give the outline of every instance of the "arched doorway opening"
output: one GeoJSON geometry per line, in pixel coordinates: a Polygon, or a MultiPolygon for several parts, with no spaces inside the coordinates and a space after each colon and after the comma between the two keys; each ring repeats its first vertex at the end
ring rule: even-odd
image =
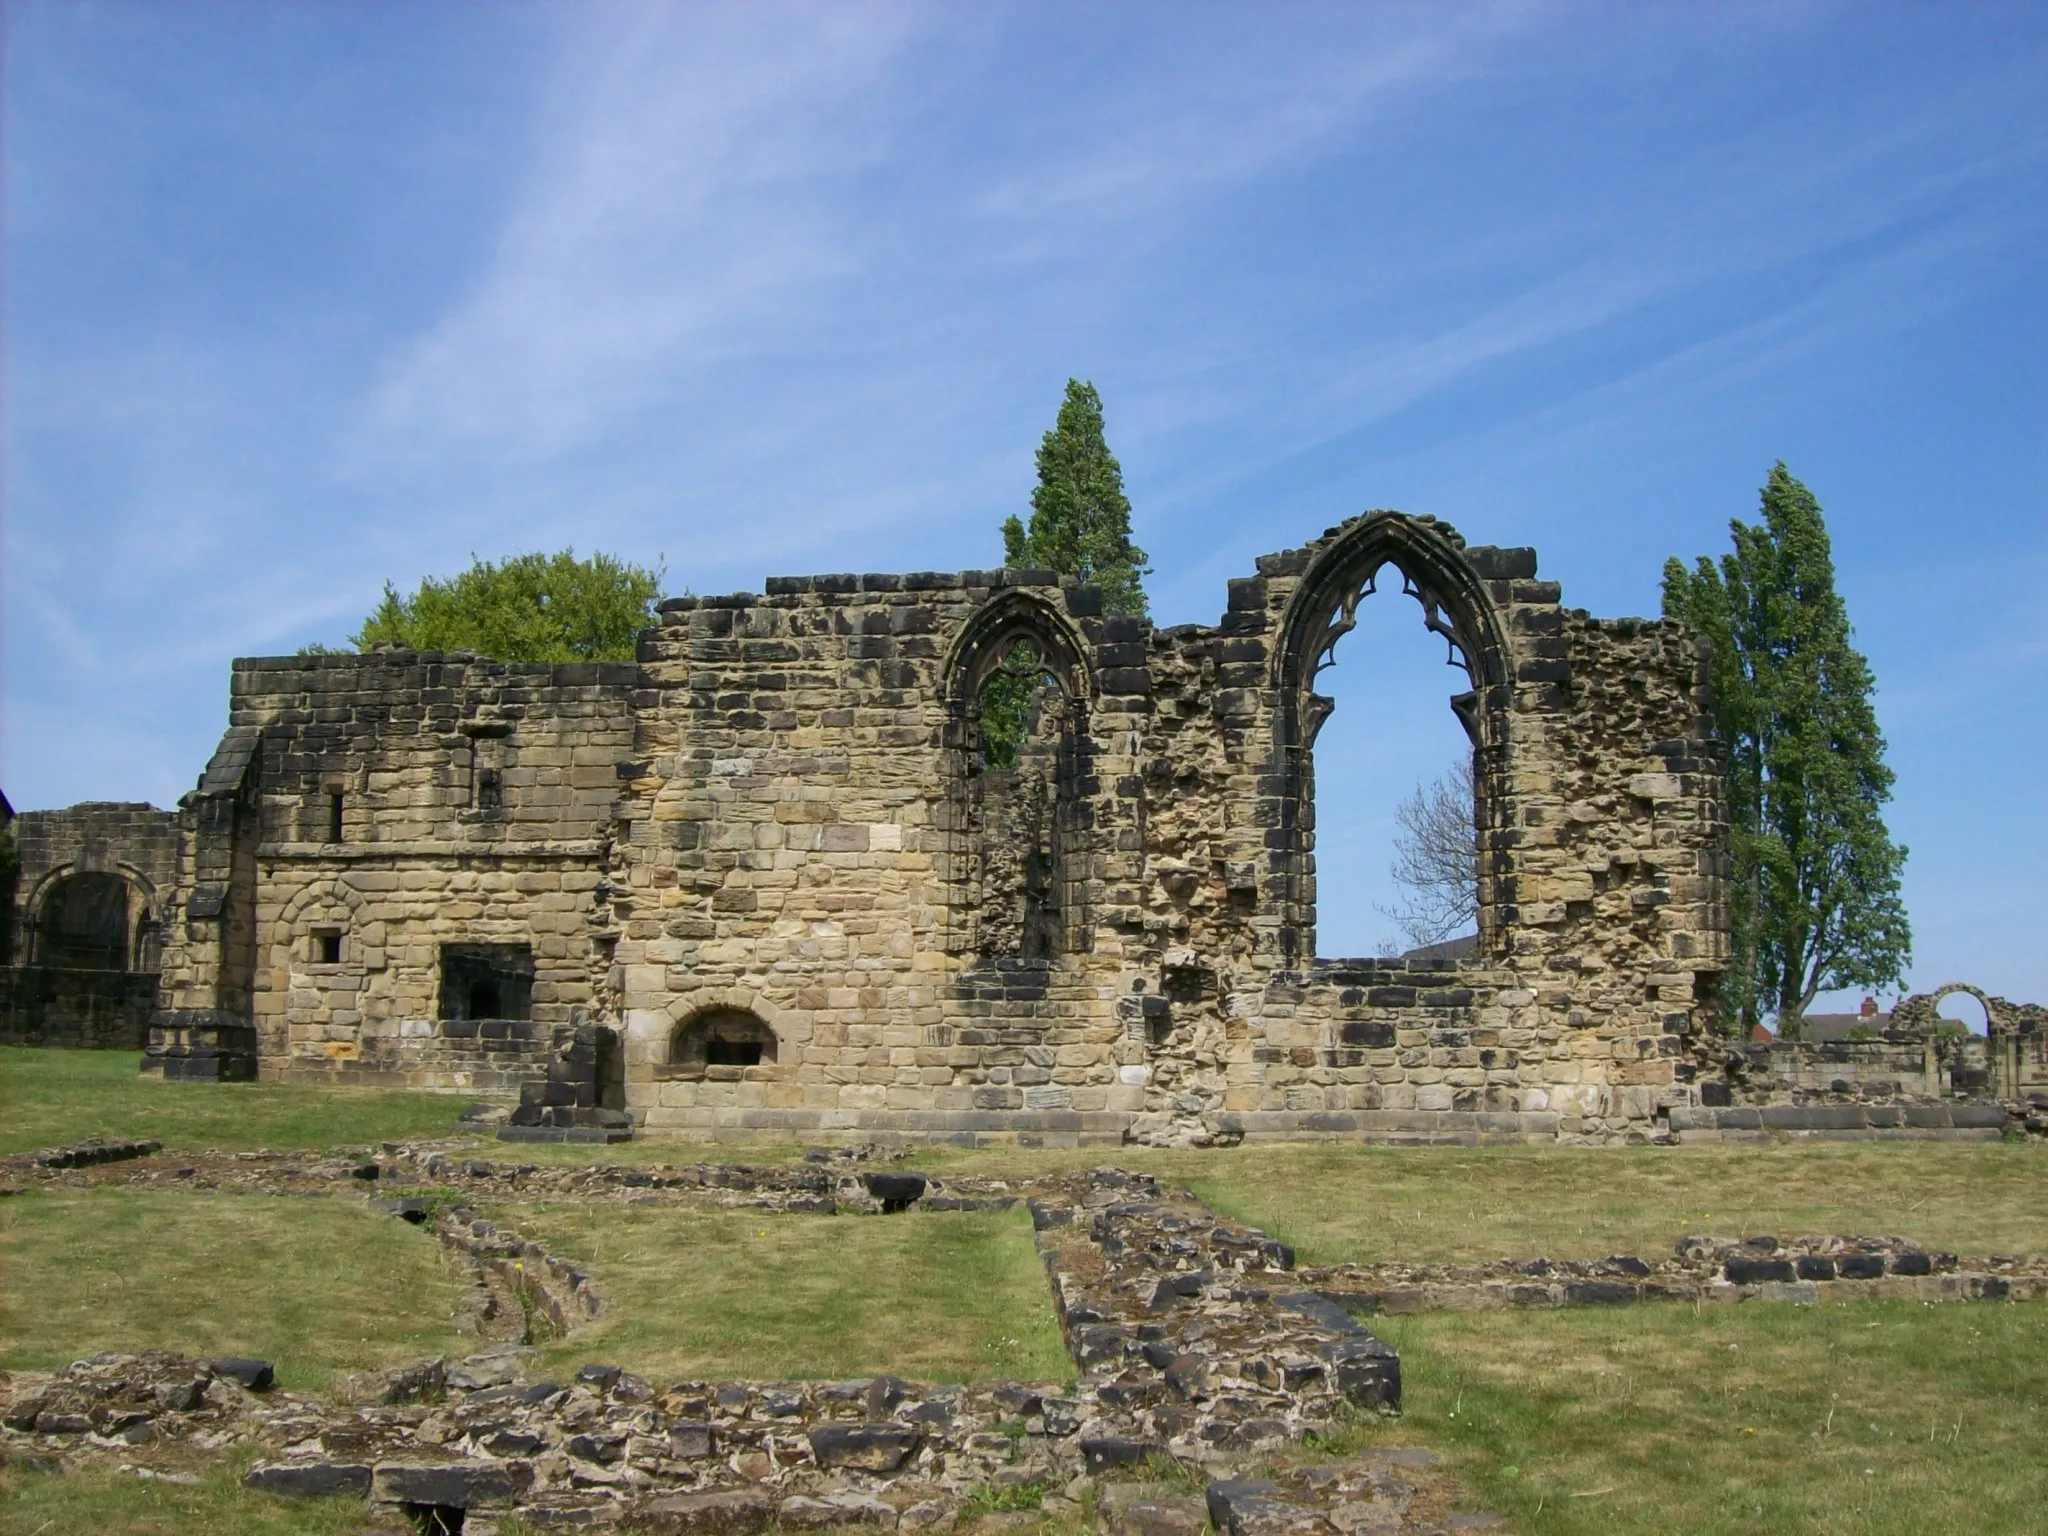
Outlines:
{"type": "Polygon", "coordinates": [[[130,885],[120,874],[100,872],[81,872],[64,876],[53,882],[40,901],[35,928],[34,960],[37,965],[63,969],[120,971],[131,969],[129,913],[130,885]]]}
{"type": "Polygon", "coordinates": [[[1958,986],[1939,998],[1936,1011],[1941,1024],[1958,1025],[1969,1034],[1988,1037],[1990,1030],[1989,1010],[1978,994],[1968,988],[1958,986]]]}

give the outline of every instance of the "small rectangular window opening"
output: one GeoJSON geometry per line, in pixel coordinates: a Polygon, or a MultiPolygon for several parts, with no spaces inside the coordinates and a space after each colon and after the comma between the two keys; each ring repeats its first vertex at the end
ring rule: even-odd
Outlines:
{"type": "Polygon", "coordinates": [[[531,946],[524,944],[445,944],[441,946],[440,1017],[444,1020],[530,1020],[535,969],[531,946]]]}
{"type": "Polygon", "coordinates": [[[337,791],[329,793],[329,806],[328,841],[332,843],[344,842],[344,793],[337,791]]]}
{"type": "Polygon", "coordinates": [[[499,770],[492,767],[479,767],[475,773],[474,786],[474,808],[481,810],[493,810],[503,808],[502,778],[499,770]]]}
{"type": "Polygon", "coordinates": [[[342,957],[342,935],[339,929],[320,929],[313,933],[313,958],[316,964],[340,965],[342,957]]]}

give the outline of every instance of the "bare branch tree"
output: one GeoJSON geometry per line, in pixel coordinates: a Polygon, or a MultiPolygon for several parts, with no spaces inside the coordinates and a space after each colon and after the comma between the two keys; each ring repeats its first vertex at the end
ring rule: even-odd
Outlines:
{"type": "Polygon", "coordinates": [[[1475,791],[1471,758],[1461,758],[1433,782],[1420,785],[1396,810],[1395,858],[1389,872],[1403,894],[1397,906],[1379,908],[1417,948],[1477,931],[1478,852],[1475,815],[1475,791]]]}

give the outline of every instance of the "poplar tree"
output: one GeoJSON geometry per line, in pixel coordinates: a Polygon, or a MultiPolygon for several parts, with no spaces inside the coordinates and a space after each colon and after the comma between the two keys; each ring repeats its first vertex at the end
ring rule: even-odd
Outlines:
{"type": "Polygon", "coordinates": [[[1746,1024],[1775,1012],[1782,1033],[1796,1034],[1801,1016],[1821,990],[1896,985],[1910,961],[1910,928],[1899,890],[1907,849],[1892,842],[1882,815],[1894,782],[1871,700],[1875,682],[1867,660],[1851,643],[1852,629],[1835,581],[1829,538],[1817,499],[1779,462],[1762,491],[1760,524],[1730,523],[1734,549],[1716,565],[1703,555],[1690,572],[1674,556],[1663,569],[1663,609],[1706,640],[1712,709],[1729,752],[1728,805],[1731,832],[1733,952],[1723,998],[1746,1024]]]}
{"type": "Polygon", "coordinates": [[[1144,551],[1131,543],[1129,502],[1124,490],[1120,465],[1107,445],[1101,400],[1093,384],[1069,378],[1054,428],[1046,434],[1036,454],[1038,481],[1032,494],[1029,524],[1012,514],[1002,526],[1007,566],[1045,568],[1101,588],[1107,613],[1143,617],[1149,612],[1141,579],[1151,571],[1144,551]]]}

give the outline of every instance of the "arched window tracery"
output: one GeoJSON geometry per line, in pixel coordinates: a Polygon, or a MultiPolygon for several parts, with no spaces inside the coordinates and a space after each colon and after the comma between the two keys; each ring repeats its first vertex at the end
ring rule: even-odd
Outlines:
{"type": "Polygon", "coordinates": [[[1085,758],[1087,673],[1073,638],[1059,619],[1037,601],[1014,598],[989,605],[964,637],[954,662],[952,696],[960,728],[956,823],[963,947],[985,962],[1046,962],[1085,946],[1080,791],[1085,758]]]}
{"type": "Polygon", "coordinates": [[[1482,580],[1463,557],[1462,540],[1431,520],[1381,513],[1360,519],[1317,553],[1295,591],[1284,626],[1274,679],[1279,693],[1275,732],[1280,786],[1278,816],[1288,857],[1281,949],[1286,964],[1307,962],[1316,955],[1316,780],[1333,765],[1318,765],[1313,748],[1336,703],[1316,685],[1335,660],[1339,643],[1358,626],[1360,604],[1383,590],[1392,592],[1388,569],[1400,576],[1399,594],[1417,601],[1425,629],[1446,642],[1446,660],[1466,684],[1448,700],[1472,748],[1475,905],[1481,951],[1493,951],[1502,940],[1489,878],[1488,833],[1498,815],[1506,761],[1505,731],[1499,716],[1506,698],[1505,646],[1482,580]]]}

